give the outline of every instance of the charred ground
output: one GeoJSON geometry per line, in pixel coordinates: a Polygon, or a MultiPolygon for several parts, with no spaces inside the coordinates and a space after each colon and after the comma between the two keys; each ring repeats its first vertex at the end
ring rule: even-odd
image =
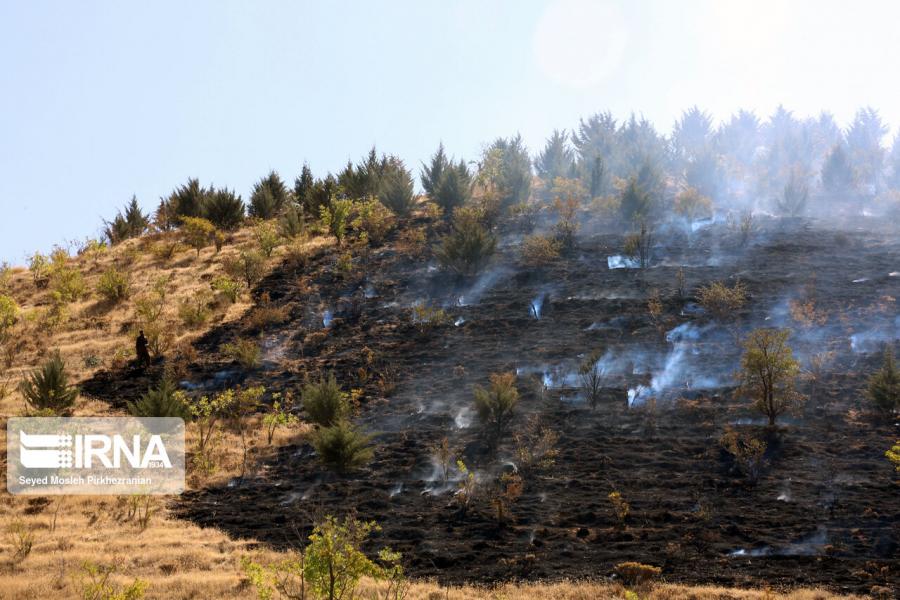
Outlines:
{"type": "MultiPolygon", "coordinates": [[[[658,565],[670,581],[735,585],[806,584],[864,593],[874,584],[900,586],[900,506],[896,475],[882,454],[898,434],[895,424],[869,417],[862,389],[880,361],[878,341],[896,339],[900,243],[866,224],[843,230],[773,221],[764,225],[747,247],[739,247],[724,225],[664,236],[654,250],[653,268],[609,269],[606,257],[620,253],[622,235],[582,235],[574,255],[539,270],[519,264],[519,237],[507,236],[492,267],[474,281],[452,283],[431,263],[388,245],[372,251],[359,277],[341,278],[334,269],[335,253],[323,250],[301,266],[285,263],[255,289],[256,306],[281,309],[283,322],[261,326],[253,314],[210,332],[195,345],[201,358],[189,365],[184,384],[202,391],[227,384],[263,382],[270,392],[294,389],[312,374],[332,369],[347,388],[363,389],[358,421],[374,435],[375,459],[368,469],[346,478],[324,473],[310,445],[286,446],[251,478],[184,494],[173,507],[182,518],[284,547],[311,529],[315,514],[355,512],[382,525],[376,541],[402,551],[409,574],[450,583],[520,579],[588,578],[611,573],[613,565],[627,559],[658,565]],[[472,387],[493,372],[516,370],[522,399],[513,430],[534,414],[559,433],[559,456],[552,468],[525,474],[525,491],[510,508],[511,519],[499,526],[490,502],[492,480],[516,463],[512,441],[506,438],[496,457],[485,454],[471,411],[472,387]],[[804,365],[818,352],[835,352],[824,374],[800,387],[810,397],[801,413],[783,419],[778,431],[766,431],[746,401],[732,397],[741,334],[760,326],[791,326],[791,344],[804,365]],[[431,448],[445,435],[482,482],[474,508],[464,515],[452,504],[453,488],[436,482],[431,448]],[[751,486],[735,472],[717,440],[728,425],[752,431],[768,441],[767,464],[758,483],[751,486]],[[719,324],[698,309],[690,296],[698,286],[718,281],[746,283],[751,297],[745,309],[719,324]],[[580,397],[576,372],[584,356],[599,350],[603,358],[604,400],[593,410],[580,397]],[[221,343],[247,335],[261,337],[263,367],[247,374],[217,354],[221,343]],[[415,326],[409,313],[416,302],[444,308],[451,321],[426,332],[415,326]],[[788,301],[813,301],[819,319],[805,325],[792,318],[788,301]],[[642,401],[628,407],[628,390],[647,385],[658,402],[653,412],[642,401]],[[606,496],[615,489],[632,507],[621,527],[606,496]],[[665,307],[661,323],[651,321],[646,300],[657,289],[665,307]],[[396,379],[397,389],[385,399],[377,373],[396,379]],[[676,272],[683,267],[689,297],[676,297],[676,272]]],[[[120,374],[106,373],[85,386],[95,396],[121,398],[145,389],[153,376],[135,377],[123,388],[120,374]]]]}

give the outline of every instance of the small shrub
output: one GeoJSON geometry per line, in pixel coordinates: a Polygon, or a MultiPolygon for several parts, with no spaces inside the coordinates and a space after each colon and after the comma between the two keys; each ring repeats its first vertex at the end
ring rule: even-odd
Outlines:
{"type": "Polygon", "coordinates": [[[900,439],[893,446],[893,447],[885,452],[885,456],[889,459],[888,460],[896,466],[896,470],[900,473],[900,439]]]}
{"type": "Polygon", "coordinates": [[[475,213],[469,210],[459,209],[454,213],[452,226],[454,230],[449,235],[445,236],[435,253],[444,267],[460,276],[467,277],[476,275],[487,263],[495,252],[497,240],[480,221],[475,213]]]}
{"type": "Polygon", "coordinates": [[[742,434],[733,429],[728,428],[719,440],[720,445],[733,459],[737,468],[751,483],[755,483],[758,479],[765,462],[764,456],[767,448],[766,442],[747,434],[742,434]]]}
{"type": "Polygon", "coordinates": [[[281,241],[278,231],[274,223],[270,221],[265,221],[256,225],[253,229],[253,237],[260,251],[266,258],[270,258],[276,248],[280,245],[281,241]]]}
{"type": "Polygon", "coordinates": [[[747,288],[742,281],[738,281],[730,288],[722,282],[714,282],[707,286],[700,287],[697,292],[698,302],[705,310],[718,320],[724,320],[731,316],[745,305],[747,298],[747,288]]]}
{"type": "Polygon", "coordinates": [[[286,209],[278,221],[278,230],[281,236],[289,240],[304,236],[306,232],[306,226],[302,208],[291,203],[286,209]]]}
{"type": "Polygon", "coordinates": [[[867,388],[867,396],[878,411],[884,414],[889,414],[900,408],[900,372],[896,367],[892,350],[889,345],[885,347],[883,365],[877,372],[870,377],[867,388]]]}
{"type": "Polygon", "coordinates": [[[809,188],[801,174],[795,170],[792,171],[789,179],[783,190],[781,197],[776,199],[775,204],[777,211],[784,216],[793,217],[800,217],[805,211],[809,194],[809,188]]]}
{"type": "Polygon", "coordinates": [[[326,376],[321,376],[318,381],[306,384],[302,389],[301,396],[303,407],[310,422],[323,427],[328,427],[335,424],[349,416],[350,407],[347,395],[341,390],[333,373],[330,373],[326,376]]]}
{"type": "Polygon", "coordinates": [[[346,421],[340,421],[332,425],[318,429],[313,436],[312,441],[320,460],[325,467],[340,474],[344,474],[363,467],[371,461],[373,452],[370,446],[371,437],[362,433],[346,421]]]}
{"type": "Polygon", "coordinates": [[[525,238],[522,244],[521,254],[523,263],[527,266],[534,268],[546,266],[554,262],[560,258],[560,245],[558,241],[552,237],[541,235],[533,235],[525,238]]]}
{"type": "Polygon", "coordinates": [[[556,241],[561,252],[567,255],[571,253],[575,247],[576,234],[578,229],[578,223],[576,217],[578,205],[578,198],[570,193],[562,197],[556,198],[554,202],[554,211],[557,215],[557,222],[555,225],[556,241]]]}
{"type": "Polygon", "coordinates": [[[57,350],[40,368],[35,370],[20,383],[19,390],[30,408],[41,413],[64,414],[73,406],[79,392],[77,387],[69,385],[65,364],[57,350]]]}
{"type": "Polygon", "coordinates": [[[113,267],[105,271],[100,277],[97,286],[97,293],[111,304],[116,304],[128,298],[130,294],[130,278],[127,272],[121,272],[113,267]]]}
{"type": "Polygon", "coordinates": [[[615,573],[620,577],[625,585],[630,586],[640,586],[658,577],[661,573],[661,568],[637,562],[628,561],[616,564],[614,568],[615,573]]]}
{"type": "Polygon", "coordinates": [[[458,471],[462,474],[462,478],[459,483],[455,498],[460,509],[465,514],[476,496],[477,488],[477,481],[475,475],[462,460],[457,459],[456,463],[458,471]]]}
{"type": "Polygon", "coordinates": [[[180,302],[178,310],[178,315],[184,325],[190,328],[195,328],[203,325],[209,320],[211,313],[209,306],[210,300],[209,293],[205,291],[194,294],[192,298],[185,298],[180,302]]]}
{"type": "Polygon", "coordinates": [[[647,268],[650,263],[650,256],[652,245],[652,230],[645,220],[640,220],[640,229],[636,232],[626,237],[623,252],[627,256],[638,261],[640,268],[647,268]]]}
{"type": "Polygon", "coordinates": [[[250,332],[263,330],[268,328],[286,323],[290,317],[290,309],[289,305],[276,306],[269,304],[263,304],[252,309],[246,318],[246,331],[250,332]]]}
{"type": "Polygon", "coordinates": [[[75,585],[82,600],[139,600],[143,598],[148,586],[146,581],[139,579],[134,579],[132,583],[124,587],[111,581],[111,576],[116,572],[117,568],[114,564],[106,565],[101,565],[86,561],[81,566],[79,574],[75,576],[75,585]]]}
{"type": "Polygon", "coordinates": [[[802,400],[802,396],[794,390],[795,382],[801,366],[793,357],[792,350],[786,343],[790,334],[789,330],[767,329],[756,329],[749,334],[744,344],[745,351],[741,360],[741,370],[738,376],[740,382],[739,393],[752,399],[756,409],[768,418],[770,426],[774,427],[777,417],[794,407],[802,400]]]}
{"type": "Polygon", "coordinates": [[[172,260],[176,254],[182,250],[181,242],[175,237],[168,236],[155,243],[151,247],[150,252],[156,260],[161,262],[166,263],[172,260]]]}
{"type": "Polygon", "coordinates": [[[710,198],[701,194],[696,188],[688,187],[677,195],[675,199],[674,211],[686,219],[688,223],[692,223],[698,218],[708,217],[712,216],[712,202],[710,198]]]}
{"type": "Polygon", "coordinates": [[[216,278],[211,282],[211,286],[212,290],[219,293],[231,303],[236,303],[239,298],[241,289],[241,285],[238,281],[228,276],[224,275],[216,278]]]}
{"type": "Polygon", "coordinates": [[[198,217],[190,217],[186,216],[182,218],[181,232],[184,242],[189,246],[195,249],[199,257],[201,250],[214,241],[216,230],[214,225],[206,219],[198,217]]]}
{"type": "Polygon", "coordinates": [[[8,338],[13,327],[16,323],[18,319],[19,308],[15,301],[9,296],[0,294],[0,343],[8,338]]]}
{"type": "Polygon", "coordinates": [[[231,411],[236,400],[233,390],[226,390],[212,397],[204,396],[190,404],[191,418],[197,429],[197,452],[194,459],[194,465],[205,473],[212,473],[215,469],[215,463],[212,458],[213,450],[218,440],[221,422],[231,411]]]}
{"type": "Polygon", "coordinates": [[[320,207],[320,219],[325,230],[335,237],[339,246],[342,246],[346,233],[346,229],[350,222],[350,215],[353,208],[353,202],[348,199],[332,199],[328,205],[320,207]]]}
{"type": "Polygon", "coordinates": [[[596,351],[584,360],[579,369],[579,374],[581,382],[581,389],[592,409],[596,408],[601,398],[603,379],[601,371],[597,363],[601,356],[600,352],[596,351]]]}
{"type": "Polygon", "coordinates": [[[441,308],[429,306],[424,304],[419,304],[412,307],[410,317],[414,325],[419,332],[424,335],[440,327],[448,325],[451,321],[451,317],[441,308]]]}
{"type": "Polygon", "coordinates": [[[515,408],[518,403],[519,397],[514,373],[495,373],[490,376],[490,383],[487,389],[477,385],[474,389],[475,409],[478,417],[482,424],[484,436],[490,448],[494,449],[506,431],[513,417],[515,408]]]}
{"type": "Polygon", "coordinates": [[[245,369],[254,369],[259,366],[260,362],[261,352],[259,344],[251,340],[245,339],[238,339],[236,341],[224,344],[221,348],[222,353],[245,369]]]}
{"type": "Polygon", "coordinates": [[[281,394],[274,394],[272,405],[263,418],[263,425],[265,429],[267,442],[270,446],[272,444],[275,432],[278,428],[285,427],[293,427],[297,425],[298,421],[297,417],[291,413],[293,406],[290,395],[282,399],[281,394]]]}
{"type": "Polygon", "coordinates": [[[515,453],[518,470],[526,475],[539,470],[545,470],[552,467],[559,455],[559,451],[556,446],[559,439],[559,433],[542,424],[538,416],[532,415],[526,422],[524,427],[520,428],[514,433],[515,453]]]}
{"type": "Polygon", "coordinates": [[[630,506],[619,491],[613,491],[608,494],[608,499],[612,505],[615,516],[621,526],[625,526],[624,525],[630,512],[630,506]]]}
{"type": "Polygon", "coordinates": [[[45,287],[49,281],[50,267],[50,263],[47,257],[38,252],[29,257],[29,269],[32,275],[33,282],[37,288],[41,288],[45,287]]]}
{"type": "Polygon", "coordinates": [[[6,528],[6,534],[7,542],[11,548],[11,564],[17,565],[24,561],[31,553],[34,543],[35,538],[33,530],[27,526],[24,522],[18,519],[14,519],[6,528]]]}
{"type": "Polygon", "coordinates": [[[255,250],[246,248],[240,250],[236,257],[229,257],[223,261],[223,266],[227,274],[233,278],[243,281],[249,290],[253,288],[254,284],[260,280],[265,272],[266,260],[264,256],[255,250]]]}
{"type": "Polygon", "coordinates": [[[184,394],[178,390],[175,384],[167,379],[163,379],[156,388],[148,390],[139,400],[127,403],[128,412],[135,417],[179,417],[189,422],[191,416],[191,411],[184,394]]]}
{"type": "Polygon", "coordinates": [[[82,273],[78,268],[68,265],[68,255],[63,251],[55,251],[50,273],[50,288],[58,300],[64,303],[77,302],[87,295],[87,287],[82,273]]]}
{"type": "Polygon", "coordinates": [[[369,242],[374,245],[380,245],[394,226],[394,219],[390,210],[377,200],[373,199],[356,204],[357,215],[352,224],[353,228],[366,236],[369,242]]]}

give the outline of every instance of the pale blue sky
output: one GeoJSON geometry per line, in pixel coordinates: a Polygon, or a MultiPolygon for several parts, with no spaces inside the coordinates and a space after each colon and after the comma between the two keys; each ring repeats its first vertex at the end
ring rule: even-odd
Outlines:
{"type": "Polygon", "coordinates": [[[721,120],[741,106],[766,114],[780,102],[804,116],[828,108],[845,124],[859,105],[872,104],[893,127],[900,123],[899,35],[900,2],[753,1],[596,1],[586,0],[314,2],[243,1],[61,2],[0,0],[0,259],[22,264],[26,255],[59,242],[98,235],[102,218],[109,218],[135,193],[145,210],[190,176],[234,188],[246,198],[253,181],[274,167],[290,182],[307,160],[318,176],[364,154],[373,143],[417,168],[442,139],[451,153],[473,160],[485,141],[520,131],[534,152],[553,128],[572,128],[580,117],[607,108],[623,118],[632,110],[643,113],[666,132],[682,109],[695,102],[721,120]]]}

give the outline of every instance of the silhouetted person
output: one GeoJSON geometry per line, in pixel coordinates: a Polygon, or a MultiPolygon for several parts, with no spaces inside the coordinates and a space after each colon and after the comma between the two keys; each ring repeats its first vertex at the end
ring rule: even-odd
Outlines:
{"type": "Polygon", "coordinates": [[[136,352],[138,367],[145,368],[149,366],[151,361],[148,349],[148,341],[144,334],[143,330],[140,330],[139,335],[136,339],[136,352]]]}

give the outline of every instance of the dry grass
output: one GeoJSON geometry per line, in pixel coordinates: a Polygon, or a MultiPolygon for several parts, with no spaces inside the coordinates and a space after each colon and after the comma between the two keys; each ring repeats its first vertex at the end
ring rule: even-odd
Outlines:
{"type": "MultiPolygon", "coordinates": [[[[137,578],[148,581],[147,598],[255,598],[254,592],[241,575],[240,559],[248,553],[263,561],[276,560],[280,555],[252,542],[231,540],[222,532],[171,518],[163,499],[154,500],[155,512],[143,531],[134,517],[129,517],[127,499],[112,497],[15,497],[4,492],[0,508],[0,599],[78,598],[78,579],[84,563],[116,566],[112,581],[125,586],[137,578]],[[16,566],[10,562],[14,549],[6,532],[10,525],[20,520],[34,535],[34,547],[28,556],[16,566]]],[[[218,256],[212,247],[202,250],[199,257],[193,249],[180,250],[169,261],[161,262],[150,249],[156,238],[125,241],[96,260],[78,256],[71,261],[83,271],[91,297],[69,306],[70,320],[55,333],[33,327],[28,333],[31,337],[8,372],[14,383],[29,369],[39,364],[47,350],[58,348],[76,382],[107,366],[117,350],[131,359],[134,345],[129,326],[134,318],[133,301],[161,276],[170,277],[170,307],[208,287],[210,281],[222,273],[221,258],[237,251],[234,246],[249,240],[249,229],[236,232],[218,256]],[[115,264],[131,273],[132,298],[108,309],[93,292],[100,274],[115,264]],[[89,357],[99,358],[99,364],[90,364],[89,357]]],[[[572,600],[625,597],[622,586],[587,582],[501,586],[491,589],[468,587],[447,589],[428,582],[415,582],[410,589],[409,600],[517,599],[522,598],[572,600]]],[[[804,590],[784,595],[710,587],[687,587],[663,584],[640,595],[647,599],[761,599],[821,600],[838,597],[824,592],[804,590]]],[[[239,471],[242,452],[234,434],[226,433],[218,446],[217,471],[209,476],[192,473],[187,483],[192,486],[220,483],[239,471]]],[[[36,289],[27,270],[15,269],[8,290],[25,313],[45,310],[51,301],[47,290],[36,289]]],[[[278,431],[272,447],[267,446],[262,429],[255,426],[254,455],[259,461],[279,445],[295,441],[306,430],[278,431]]],[[[250,306],[245,293],[237,304],[220,307],[206,328],[240,317],[250,306]]],[[[80,397],[73,413],[81,416],[114,414],[107,404],[80,397]]],[[[0,416],[4,418],[24,414],[23,401],[15,391],[0,400],[0,416]]],[[[188,343],[203,333],[202,329],[186,332],[180,327],[176,344],[188,343]]],[[[330,239],[318,238],[309,241],[310,252],[332,244],[330,239]]],[[[371,581],[363,581],[362,592],[366,598],[382,587],[371,581]]],[[[5,426],[0,432],[0,466],[5,467],[5,426]]],[[[192,449],[195,432],[189,426],[187,438],[188,450],[192,449]]]]}

